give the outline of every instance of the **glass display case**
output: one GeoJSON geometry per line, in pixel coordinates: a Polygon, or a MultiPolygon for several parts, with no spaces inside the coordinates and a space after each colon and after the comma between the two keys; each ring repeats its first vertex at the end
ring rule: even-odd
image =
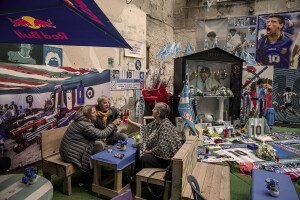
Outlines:
{"type": "Polygon", "coordinates": [[[174,94],[171,98],[171,104],[173,113],[171,113],[171,118],[179,116],[177,109],[179,100],[179,96],[182,90],[185,79],[185,71],[187,66],[189,69],[189,74],[191,94],[196,99],[197,109],[197,115],[205,115],[209,114],[213,116],[215,120],[220,122],[224,120],[234,120],[240,117],[240,102],[243,60],[218,48],[214,48],[208,50],[175,59],[174,62],[174,94]]]}

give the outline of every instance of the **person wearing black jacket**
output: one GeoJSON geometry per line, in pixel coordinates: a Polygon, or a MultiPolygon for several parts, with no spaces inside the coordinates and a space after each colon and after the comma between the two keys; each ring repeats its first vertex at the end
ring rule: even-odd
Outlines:
{"type": "MultiPolygon", "coordinates": [[[[106,96],[99,96],[97,102],[98,100],[98,105],[96,106],[97,114],[97,119],[95,122],[95,127],[100,129],[101,130],[106,130],[105,128],[109,125],[116,119],[121,117],[120,111],[115,108],[111,107],[110,106],[110,99],[106,96]]],[[[107,130],[107,131],[111,131],[109,135],[106,139],[106,143],[112,145],[118,142],[118,140],[122,140],[124,141],[128,139],[128,137],[126,134],[117,132],[117,128],[111,130],[107,130]]]]}

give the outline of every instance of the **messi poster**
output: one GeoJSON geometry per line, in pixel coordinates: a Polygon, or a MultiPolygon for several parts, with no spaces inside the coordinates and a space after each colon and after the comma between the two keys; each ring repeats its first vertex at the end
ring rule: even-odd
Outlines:
{"type": "Polygon", "coordinates": [[[300,12],[280,13],[264,15],[260,15],[258,18],[258,28],[256,51],[256,60],[259,65],[273,65],[275,69],[287,69],[291,68],[293,69],[300,68],[299,55],[300,38],[299,34],[300,28],[300,12]]]}

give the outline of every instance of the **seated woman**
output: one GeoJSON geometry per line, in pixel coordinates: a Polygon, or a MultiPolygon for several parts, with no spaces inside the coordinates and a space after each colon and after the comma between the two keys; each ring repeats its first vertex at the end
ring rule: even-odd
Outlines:
{"type": "Polygon", "coordinates": [[[106,140],[107,144],[111,144],[112,145],[118,142],[118,140],[122,140],[124,141],[128,139],[128,136],[125,134],[116,132],[117,128],[110,130],[112,129],[106,129],[107,126],[111,124],[114,120],[120,117],[120,112],[115,108],[111,108],[110,105],[110,99],[106,96],[99,96],[97,102],[98,100],[98,104],[96,107],[97,115],[97,119],[95,122],[95,126],[101,130],[106,130],[109,134],[107,138],[106,136],[106,140]]]}
{"type": "Polygon", "coordinates": [[[95,107],[90,105],[86,105],[78,110],[75,115],[73,123],[69,126],[63,138],[61,143],[59,152],[63,159],[68,162],[72,163],[79,167],[83,171],[89,173],[91,172],[90,156],[93,154],[93,150],[94,146],[96,140],[105,138],[111,135],[112,132],[120,122],[120,119],[116,119],[103,130],[100,130],[94,126],[94,121],[96,121],[97,115],[95,107]]]}
{"type": "Polygon", "coordinates": [[[170,121],[167,117],[170,112],[170,109],[168,105],[164,103],[157,103],[152,111],[153,111],[152,115],[155,120],[148,124],[144,125],[139,124],[128,119],[128,123],[141,128],[140,134],[141,136],[141,143],[139,155],[137,155],[138,159],[137,158],[135,173],[139,172],[142,168],[166,168],[171,162],[172,158],[180,148],[182,146],[181,141],[181,136],[177,129],[170,121]]]}

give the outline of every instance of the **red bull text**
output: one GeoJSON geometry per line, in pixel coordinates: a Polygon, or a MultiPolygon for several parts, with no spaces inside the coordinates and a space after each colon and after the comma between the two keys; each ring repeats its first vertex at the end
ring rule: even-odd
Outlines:
{"type": "MultiPolygon", "coordinates": [[[[37,29],[49,27],[47,28],[56,28],[56,27],[52,25],[52,23],[50,19],[47,19],[47,21],[40,20],[29,16],[22,16],[24,17],[15,20],[8,18],[11,23],[13,23],[14,28],[15,27],[24,26],[22,27],[27,27],[33,29],[37,29]]],[[[24,33],[19,30],[13,30],[14,33],[20,38],[28,38],[41,39],[45,39],[64,40],[68,40],[68,39],[67,35],[63,32],[58,32],[55,34],[48,34],[44,32],[46,31],[32,31],[24,33]]]]}

